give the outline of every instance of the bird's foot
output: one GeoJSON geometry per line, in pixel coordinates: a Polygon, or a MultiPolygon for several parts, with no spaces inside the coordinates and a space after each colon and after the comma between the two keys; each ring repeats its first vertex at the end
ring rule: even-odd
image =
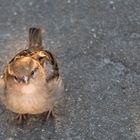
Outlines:
{"type": "Polygon", "coordinates": [[[48,120],[51,115],[54,119],[55,118],[55,114],[53,110],[48,110],[50,111],[46,112],[46,120],[48,120]]]}
{"type": "Polygon", "coordinates": [[[18,124],[20,124],[27,119],[27,114],[17,114],[16,119],[18,124]]]}
{"type": "Polygon", "coordinates": [[[49,111],[43,113],[43,122],[46,121],[51,117],[55,118],[56,115],[55,115],[54,111],[50,109],[51,110],[47,110],[49,111]]]}

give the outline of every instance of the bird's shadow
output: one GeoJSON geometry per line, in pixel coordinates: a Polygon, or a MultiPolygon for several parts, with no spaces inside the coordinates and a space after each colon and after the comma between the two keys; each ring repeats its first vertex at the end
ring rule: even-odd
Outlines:
{"type": "Polygon", "coordinates": [[[0,122],[1,120],[0,131],[2,128],[4,137],[5,139],[5,136],[9,136],[14,138],[17,139],[22,139],[22,137],[25,137],[30,138],[27,136],[31,135],[32,137],[35,135],[36,135],[38,139],[42,134],[46,136],[44,137],[49,139],[49,138],[53,139],[54,134],[58,135],[57,134],[62,131],[63,123],[63,119],[64,115],[61,111],[61,114],[57,114],[59,115],[55,117],[57,118],[50,117],[48,120],[44,120],[44,116],[41,115],[43,114],[37,115],[29,115],[27,119],[20,124],[18,124],[16,119],[15,118],[17,114],[13,113],[8,110],[6,110],[5,106],[1,105],[0,106],[0,122]]]}

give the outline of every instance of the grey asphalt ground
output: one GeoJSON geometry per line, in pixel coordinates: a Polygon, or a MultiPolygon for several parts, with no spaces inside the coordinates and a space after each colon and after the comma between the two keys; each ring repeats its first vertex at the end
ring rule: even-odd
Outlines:
{"type": "Polygon", "coordinates": [[[21,126],[17,125],[14,121],[15,114],[8,112],[2,104],[0,107],[0,140],[140,140],[140,1],[138,0],[52,0],[0,0],[0,70],[2,71],[4,65],[18,52],[28,46],[28,28],[32,26],[39,26],[46,30],[44,37],[45,48],[52,51],[54,53],[58,60],[65,85],[65,100],[57,110],[57,116],[55,120],[50,118],[48,121],[43,123],[38,117],[30,116],[25,124],[21,126]]]}

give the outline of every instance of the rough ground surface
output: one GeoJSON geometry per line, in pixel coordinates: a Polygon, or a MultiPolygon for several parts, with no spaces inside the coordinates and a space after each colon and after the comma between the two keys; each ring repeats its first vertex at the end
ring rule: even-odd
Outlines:
{"type": "Polygon", "coordinates": [[[0,62],[1,70],[3,69],[3,65],[9,61],[15,54],[27,46],[28,38],[28,28],[32,26],[40,26],[46,30],[46,34],[44,36],[44,43],[47,44],[46,49],[50,50],[56,55],[60,65],[65,84],[65,104],[57,110],[58,114],[56,120],[50,119],[48,122],[44,123],[39,119],[31,116],[23,126],[17,126],[13,120],[14,114],[6,110],[1,104],[0,113],[0,140],[85,140],[140,140],[140,0],[116,0],[112,1],[108,0],[28,0],[6,0],[0,0],[0,62]]]}

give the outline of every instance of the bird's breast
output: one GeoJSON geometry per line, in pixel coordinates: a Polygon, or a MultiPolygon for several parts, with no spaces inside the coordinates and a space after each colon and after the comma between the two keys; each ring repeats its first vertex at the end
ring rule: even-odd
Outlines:
{"type": "Polygon", "coordinates": [[[28,85],[18,86],[18,88],[16,88],[16,91],[14,88],[9,91],[8,91],[6,100],[7,108],[14,112],[23,114],[27,113],[32,114],[36,114],[41,113],[47,111],[50,105],[49,101],[48,103],[48,98],[46,93],[45,88],[38,85],[38,86],[34,84],[30,84],[28,85]]]}
{"type": "Polygon", "coordinates": [[[30,94],[34,93],[37,89],[37,87],[35,85],[31,84],[27,85],[25,85],[21,87],[21,93],[24,94],[30,94]]]}

